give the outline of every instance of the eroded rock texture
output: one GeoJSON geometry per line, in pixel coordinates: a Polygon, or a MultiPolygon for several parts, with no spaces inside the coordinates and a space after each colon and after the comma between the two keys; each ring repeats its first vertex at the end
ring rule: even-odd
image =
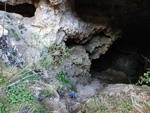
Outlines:
{"type": "MultiPolygon", "coordinates": [[[[120,37],[121,31],[126,30],[131,27],[138,24],[142,27],[143,25],[149,26],[150,24],[148,20],[150,19],[149,10],[149,4],[150,4],[148,0],[140,1],[142,0],[121,0],[123,1],[117,0],[112,1],[110,0],[77,0],[18,0],[7,0],[7,3],[7,4],[15,6],[22,5],[26,3],[31,4],[36,8],[35,12],[33,16],[29,18],[22,16],[18,14],[10,13],[6,13],[5,18],[5,28],[7,28],[10,34],[11,39],[11,43],[15,45],[23,56],[26,61],[33,62],[31,56],[35,56],[37,60],[40,55],[40,51],[45,47],[48,47],[54,43],[58,44],[65,45],[65,42],[69,40],[76,45],[78,44],[84,46],[86,51],[89,53],[90,60],[97,59],[103,54],[105,54],[108,49],[113,42],[120,37]],[[146,16],[148,18],[142,18],[146,16]],[[33,45],[32,47],[29,45],[33,45]]],[[[0,23],[2,26],[4,14],[4,11],[0,11],[0,23]]],[[[6,0],[0,0],[0,8],[4,7],[4,3],[6,0]]],[[[88,58],[87,62],[82,64],[83,67],[86,67],[86,63],[90,62],[88,58]]],[[[80,72],[82,72],[86,71],[89,72],[89,68],[85,68],[85,70],[80,72]]],[[[86,52],[83,53],[87,54],[86,52]]]]}
{"type": "Polygon", "coordinates": [[[14,64],[18,64],[16,66],[22,67],[24,61],[21,57],[21,56],[18,52],[18,51],[14,45],[13,47],[10,43],[9,36],[8,37],[8,32],[5,28],[4,30],[3,28],[0,24],[0,55],[2,55],[3,61],[3,63],[7,66],[14,64]]]}

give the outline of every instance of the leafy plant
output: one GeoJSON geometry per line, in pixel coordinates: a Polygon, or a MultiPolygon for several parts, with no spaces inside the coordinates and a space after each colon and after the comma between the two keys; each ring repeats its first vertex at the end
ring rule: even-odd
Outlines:
{"type": "Polygon", "coordinates": [[[52,94],[49,90],[45,89],[41,90],[40,89],[40,93],[44,95],[46,97],[48,97],[52,95],[52,94]]]}
{"type": "Polygon", "coordinates": [[[71,49],[65,46],[57,45],[58,44],[54,44],[49,47],[43,50],[42,54],[41,52],[41,57],[45,55],[47,57],[44,57],[41,61],[41,66],[45,67],[47,69],[45,70],[50,70],[52,72],[55,70],[57,70],[59,66],[63,65],[64,61],[68,62],[68,63],[70,62],[72,57],[71,56],[71,51],[75,48],[71,48],[71,49]]]}
{"type": "MultiPolygon", "coordinates": [[[[137,81],[136,85],[141,85],[145,83],[148,84],[150,84],[150,68],[147,68],[147,72],[144,73],[143,76],[140,76],[138,82],[137,81]]],[[[150,60],[148,58],[143,56],[144,59],[149,63],[150,63],[150,60]]]]}
{"type": "Polygon", "coordinates": [[[8,14],[7,13],[7,17],[11,20],[12,20],[11,16],[8,14]]]}
{"type": "Polygon", "coordinates": [[[25,83],[21,83],[14,86],[11,86],[5,89],[6,94],[8,102],[12,105],[13,108],[14,106],[22,104],[22,103],[27,104],[32,102],[33,101],[33,97],[31,92],[27,91],[26,92],[27,84],[25,83]]]}
{"type": "Polygon", "coordinates": [[[150,69],[148,67],[148,71],[143,74],[143,76],[140,76],[138,82],[137,81],[136,85],[140,85],[144,83],[149,84],[150,82],[150,69]]]}
{"type": "Polygon", "coordinates": [[[7,104],[2,104],[4,103],[0,102],[0,113],[9,113],[9,106],[8,108],[7,104]]]}
{"type": "Polygon", "coordinates": [[[23,31],[20,31],[20,34],[23,34],[23,31]]]}
{"type": "Polygon", "coordinates": [[[70,81],[66,79],[66,74],[64,72],[61,72],[57,73],[58,80],[66,84],[70,83],[68,82],[70,81]]]}
{"type": "Polygon", "coordinates": [[[17,27],[20,29],[24,29],[25,28],[22,24],[17,27]]]}
{"type": "Polygon", "coordinates": [[[12,26],[14,24],[9,21],[7,21],[8,24],[12,26]]]}
{"type": "Polygon", "coordinates": [[[19,38],[18,34],[14,34],[13,36],[14,36],[16,41],[20,41],[20,36],[19,38]]]}

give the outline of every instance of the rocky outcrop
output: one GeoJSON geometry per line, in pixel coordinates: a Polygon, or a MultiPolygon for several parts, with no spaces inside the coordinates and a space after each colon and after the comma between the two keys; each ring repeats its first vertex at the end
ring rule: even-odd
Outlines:
{"type": "MultiPolygon", "coordinates": [[[[142,1],[138,0],[133,0],[129,1],[125,0],[121,1],[117,0],[113,1],[109,0],[104,1],[104,0],[99,1],[95,0],[92,2],[89,0],[38,0],[7,0],[7,4],[15,6],[19,5],[26,3],[34,5],[36,9],[33,17],[28,18],[17,14],[10,13],[6,13],[5,20],[5,29],[7,28],[9,32],[10,37],[10,43],[18,48],[19,53],[23,54],[24,59],[29,62],[33,62],[33,55],[34,59],[38,60],[41,52],[43,48],[48,48],[50,45],[55,44],[65,46],[67,41],[70,40],[76,45],[82,45],[86,49],[80,48],[77,50],[85,54],[81,56],[89,56],[90,60],[98,59],[101,55],[106,53],[112,43],[114,43],[121,35],[121,31],[126,30],[130,27],[130,24],[136,25],[138,24],[142,26],[144,20],[144,25],[149,26],[149,21],[146,20],[149,19],[149,1],[147,0],[142,1]],[[147,19],[143,18],[143,16],[147,16],[147,19]],[[138,17],[135,22],[135,18],[138,17]]],[[[86,57],[86,63],[83,62],[85,61],[77,62],[82,65],[76,64],[78,72],[75,74],[76,67],[74,67],[74,71],[71,72],[76,76],[81,74],[89,76],[89,69],[91,64],[88,58],[86,57]]],[[[0,24],[3,24],[3,19],[4,11],[0,11],[0,24]]],[[[0,0],[2,6],[6,0],[0,0]]],[[[78,57],[74,60],[77,61],[78,57]]],[[[74,54],[78,54],[75,51],[74,54]]]]}
{"type": "Polygon", "coordinates": [[[39,4],[34,6],[38,7],[36,9],[35,16],[33,20],[31,20],[30,24],[31,28],[30,28],[31,30],[33,26],[35,28],[41,29],[41,34],[42,32],[45,38],[43,41],[46,46],[50,45],[46,43],[46,42],[53,43],[61,43],[69,38],[73,39],[77,43],[84,39],[88,38],[89,36],[97,32],[100,32],[107,28],[108,22],[105,24],[94,24],[91,22],[85,22],[78,16],[77,15],[73,9],[74,3],[73,1],[59,0],[51,0],[48,2],[44,0],[35,1],[25,0],[21,1],[17,1],[13,0],[14,1],[10,1],[6,2],[9,4],[13,4],[14,5],[26,3],[26,2],[32,4],[39,4]],[[53,7],[53,5],[55,6],[57,7],[53,7]],[[45,42],[44,40],[45,40],[47,41],[45,42]]]}
{"type": "Polygon", "coordinates": [[[3,63],[8,66],[13,65],[11,64],[16,64],[14,65],[22,67],[24,61],[21,57],[21,56],[18,52],[18,51],[14,45],[13,47],[10,43],[9,36],[8,37],[8,32],[5,28],[4,30],[3,28],[0,24],[0,55],[2,55],[3,63]],[[2,51],[3,48],[3,52],[2,51]],[[3,53],[3,55],[1,54],[3,53]]]}
{"type": "Polygon", "coordinates": [[[73,58],[71,62],[71,65],[66,64],[62,67],[64,67],[64,71],[68,74],[66,75],[70,75],[67,77],[70,78],[71,83],[76,87],[76,84],[80,83],[83,84],[88,84],[91,80],[91,74],[88,72],[90,72],[91,62],[90,62],[88,54],[87,54],[85,49],[81,46],[74,46],[74,48],[72,52],[71,50],[71,54],[73,58]]]}
{"type": "MultiPolygon", "coordinates": [[[[97,23],[87,22],[81,19],[75,11],[74,7],[75,9],[74,1],[62,0],[48,0],[50,1],[44,0],[24,0],[20,1],[14,0],[8,0],[7,2],[9,5],[13,5],[15,8],[15,5],[27,3],[32,4],[36,7],[36,10],[34,16],[30,18],[28,17],[24,17],[18,14],[12,13],[6,13],[5,16],[5,28],[8,29],[10,38],[10,42],[13,46],[14,44],[18,50],[19,53],[21,53],[26,62],[32,63],[40,59],[40,55],[43,48],[48,48],[51,44],[56,44],[64,46],[66,41],[69,39],[73,40],[73,42],[78,43],[78,44],[82,42],[83,44],[84,45],[88,45],[88,43],[83,43],[86,40],[91,40],[91,41],[95,38],[89,38],[89,36],[91,36],[97,33],[105,31],[105,35],[109,37],[110,37],[110,41],[104,42],[104,44],[97,45],[99,49],[93,48],[97,50],[92,51],[93,56],[97,51],[99,52],[97,56],[91,59],[98,58],[99,58],[100,54],[104,54],[107,50],[110,45],[118,38],[118,34],[111,29],[111,26],[108,27],[108,25],[109,21],[104,24],[97,23]],[[104,45],[104,47],[100,46],[104,45]]],[[[72,62],[74,64],[64,69],[72,79],[71,81],[74,81],[73,85],[77,82],[85,84],[89,81],[90,81],[90,74],[89,74],[91,62],[89,61],[89,57],[85,49],[80,46],[75,46],[75,49],[72,54],[75,56],[72,62]],[[87,79],[82,79],[85,78],[87,79]]],[[[2,25],[3,21],[4,11],[0,11],[0,22],[2,25]]],[[[4,3],[4,0],[1,0],[1,3],[4,3]]],[[[103,38],[99,40],[102,42],[103,38]]]]}
{"type": "Polygon", "coordinates": [[[115,43],[115,40],[119,37],[120,33],[118,30],[118,34],[116,33],[114,34],[110,37],[103,35],[99,34],[99,35],[92,36],[90,40],[85,44],[85,49],[88,50],[86,51],[90,53],[90,59],[92,60],[100,58],[100,54],[101,55],[105,54],[109,47],[114,41],[115,43]]]}

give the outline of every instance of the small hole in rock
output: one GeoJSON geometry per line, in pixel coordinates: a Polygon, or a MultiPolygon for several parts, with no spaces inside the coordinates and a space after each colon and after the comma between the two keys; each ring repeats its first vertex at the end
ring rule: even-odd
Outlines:
{"type": "MultiPolygon", "coordinates": [[[[6,7],[6,11],[12,13],[16,13],[22,15],[24,17],[33,17],[36,10],[35,6],[31,4],[25,3],[24,4],[16,5],[12,6],[14,5],[11,5],[7,4],[6,7]]],[[[0,2],[0,10],[3,10],[3,12],[5,8],[3,7],[5,6],[4,3],[0,2]]]]}

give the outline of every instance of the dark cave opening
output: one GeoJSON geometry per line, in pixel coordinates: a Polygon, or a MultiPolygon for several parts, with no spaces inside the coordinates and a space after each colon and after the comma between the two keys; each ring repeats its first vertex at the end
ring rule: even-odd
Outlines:
{"type": "MultiPolygon", "coordinates": [[[[6,7],[6,11],[12,13],[16,13],[22,15],[24,17],[33,17],[36,10],[35,6],[32,4],[25,3],[23,4],[15,5],[11,5],[7,4],[6,7]]],[[[4,11],[5,9],[5,7],[4,3],[0,2],[0,10],[4,11]]]]}
{"type": "Polygon", "coordinates": [[[144,57],[146,57],[150,59],[150,50],[149,46],[150,40],[149,42],[150,34],[149,35],[150,28],[144,27],[139,27],[135,26],[137,27],[132,27],[132,29],[124,29],[123,33],[122,38],[118,39],[116,42],[112,44],[106,54],[100,56],[100,58],[92,61],[91,72],[92,76],[98,78],[102,81],[104,81],[107,83],[130,83],[135,84],[138,80],[140,78],[138,77],[143,75],[143,73],[147,71],[147,68],[149,68],[149,64],[144,57]]]}
{"type": "Polygon", "coordinates": [[[104,24],[104,25],[108,23],[110,24],[115,28],[119,28],[122,32],[123,33],[122,37],[115,42],[110,46],[108,50],[105,54],[100,56],[100,58],[92,61],[91,70],[92,77],[95,77],[102,81],[104,81],[107,83],[136,83],[139,78],[139,76],[142,76],[148,66],[148,64],[144,58],[142,57],[144,56],[150,58],[150,51],[149,44],[150,32],[149,34],[150,28],[150,1],[148,0],[142,0],[144,1],[136,0],[130,0],[132,1],[124,0],[100,0],[102,1],[96,0],[75,0],[75,9],[80,18],[87,22],[89,22],[99,24],[104,24]]]}

